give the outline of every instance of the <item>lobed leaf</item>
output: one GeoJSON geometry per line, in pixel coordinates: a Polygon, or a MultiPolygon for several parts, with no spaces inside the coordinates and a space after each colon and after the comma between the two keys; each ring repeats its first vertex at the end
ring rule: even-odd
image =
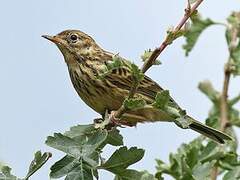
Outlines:
{"type": "MultiPolygon", "coordinates": [[[[143,55],[141,55],[141,58],[143,62],[146,62],[151,56],[153,52],[150,48],[149,50],[145,50],[143,55]]],[[[158,65],[162,64],[160,60],[158,59],[156,59],[153,65],[158,65]]]]}
{"type": "Polygon", "coordinates": [[[189,28],[185,30],[184,37],[185,35],[186,40],[186,44],[183,45],[183,49],[185,50],[185,55],[188,56],[191,50],[192,50],[196,43],[199,37],[204,30],[211,25],[216,24],[216,23],[212,21],[212,20],[208,18],[206,19],[202,19],[199,14],[195,13],[191,16],[191,24],[189,28]]]}
{"type": "Polygon", "coordinates": [[[103,164],[101,165],[101,169],[102,168],[109,171],[114,173],[117,174],[121,173],[124,170],[129,166],[141,160],[144,154],[144,150],[143,149],[139,149],[135,147],[131,147],[130,149],[126,149],[128,148],[124,146],[125,147],[121,147],[113,153],[111,157],[103,164]]]}
{"type": "Polygon", "coordinates": [[[240,179],[240,166],[236,166],[236,167],[228,172],[224,175],[223,180],[235,180],[240,179]]]}
{"type": "Polygon", "coordinates": [[[45,164],[52,155],[51,153],[47,152],[46,152],[42,154],[41,151],[37,151],[35,154],[34,160],[31,163],[27,174],[25,178],[26,180],[31,176],[39,169],[45,164]]]}
{"type": "Polygon", "coordinates": [[[138,82],[142,81],[144,78],[144,74],[140,68],[139,70],[139,67],[133,63],[131,63],[130,68],[133,78],[138,82]]]}
{"type": "Polygon", "coordinates": [[[11,168],[7,166],[3,166],[1,167],[0,176],[0,180],[17,180],[19,179],[15,176],[11,174],[11,168]]]}
{"type": "Polygon", "coordinates": [[[169,90],[168,92],[168,90],[165,90],[158,92],[155,98],[155,102],[153,103],[153,107],[154,106],[158,108],[163,110],[168,104],[170,100],[169,90]]]}
{"type": "Polygon", "coordinates": [[[136,98],[131,98],[129,99],[125,99],[123,103],[123,104],[125,108],[130,110],[138,108],[141,108],[145,106],[146,105],[146,101],[144,99],[136,98]]]}
{"type": "Polygon", "coordinates": [[[203,81],[201,82],[200,82],[198,86],[199,90],[205,94],[212,102],[216,104],[219,103],[220,95],[220,93],[214,89],[214,88],[210,81],[203,81]]]}
{"type": "Polygon", "coordinates": [[[121,135],[119,130],[115,128],[111,129],[113,130],[108,131],[108,135],[106,141],[105,140],[106,144],[109,144],[115,146],[119,146],[123,145],[123,139],[122,135],[121,135]]]}

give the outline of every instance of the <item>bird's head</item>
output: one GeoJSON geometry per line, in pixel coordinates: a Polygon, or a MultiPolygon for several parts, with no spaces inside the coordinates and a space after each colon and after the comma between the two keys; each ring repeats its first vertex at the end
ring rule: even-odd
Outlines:
{"type": "Polygon", "coordinates": [[[71,61],[75,61],[73,60],[80,57],[88,56],[90,55],[97,50],[101,49],[100,48],[96,43],[93,38],[92,38],[88,35],[78,30],[66,30],[54,36],[45,35],[41,36],[49,40],[54,43],[55,43],[62,53],[67,63],[71,61]]]}

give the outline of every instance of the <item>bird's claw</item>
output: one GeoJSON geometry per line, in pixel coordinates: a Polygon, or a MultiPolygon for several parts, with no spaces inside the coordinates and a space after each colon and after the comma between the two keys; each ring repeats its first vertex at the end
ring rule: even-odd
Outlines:
{"type": "Polygon", "coordinates": [[[116,126],[124,128],[122,127],[123,123],[120,122],[120,119],[115,117],[115,111],[111,111],[109,115],[107,109],[104,116],[104,118],[100,118],[94,119],[94,124],[95,128],[106,129],[104,128],[109,129],[113,128],[111,127],[116,127],[116,126]]]}
{"type": "Polygon", "coordinates": [[[110,123],[116,125],[114,126],[118,126],[123,127],[121,126],[122,124],[120,122],[120,118],[116,118],[115,116],[115,112],[117,111],[111,111],[109,115],[109,117],[110,123]]]}

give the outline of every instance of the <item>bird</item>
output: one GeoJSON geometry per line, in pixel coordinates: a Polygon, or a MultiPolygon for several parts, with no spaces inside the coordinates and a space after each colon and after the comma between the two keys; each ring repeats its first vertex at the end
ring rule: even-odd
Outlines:
{"type": "MultiPolygon", "coordinates": [[[[108,63],[113,61],[113,58],[116,54],[107,51],[100,47],[91,36],[79,30],[65,30],[53,36],[47,35],[41,35],[46,39],[54,43],[61,52],[67,65],[71,81],[77,93],[84,102],[95,111],[103,116],[105,115],[106,111],[113,112],[119,109],[128,95],[133,83],[132,72],[125,66],[113,69],[102,78],[98,76],[106,67],[108,63]]],[[[154,107],[150,106],[155,100],[157,93],[162,92],[164,89],[148,76],[144,74],[143,80],[140,81],[134,97],[140,98],[146,101],[146,106],[130,110],[123,114],[119,122],[125,125],[132,126],[136,126],[137,123],[154,122],[158,121],[175,122],[175,120],[169,113],[154,107]]],[[[187,115],[186,117],[189,122],[186,127],[181,128],[191,129],[219,143],[224,144],[226,140],[233,140],[230,136],[218,130],[208,126],[187,115]]],[[[169,105],[179,111],[183,110],[175,101],[171,96],[170,98],[169,105]]],[[[130,62],[122,57],[123,62],[129,63],[130,62]]]]}

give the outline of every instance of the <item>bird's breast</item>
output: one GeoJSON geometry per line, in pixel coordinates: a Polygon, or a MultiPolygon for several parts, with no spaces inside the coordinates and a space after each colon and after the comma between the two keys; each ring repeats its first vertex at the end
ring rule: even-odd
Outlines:
{"type": "Polygon", "coordinates": [[[107,108],[107,110],[115,110],[119,108],[124,100],[125,94],[127,95],[129,91],[119,93],[119,91],[116,86],[110,84],[107,80],[103,79],[98,79],[96,75],[96,69],[94,69],[88,65],[80,64],[77,66],[73,67],[69,67],[69,72],[72,83],[76,91],[82,100],[89,106],[97,112],[103,115],[107,108]]]}

